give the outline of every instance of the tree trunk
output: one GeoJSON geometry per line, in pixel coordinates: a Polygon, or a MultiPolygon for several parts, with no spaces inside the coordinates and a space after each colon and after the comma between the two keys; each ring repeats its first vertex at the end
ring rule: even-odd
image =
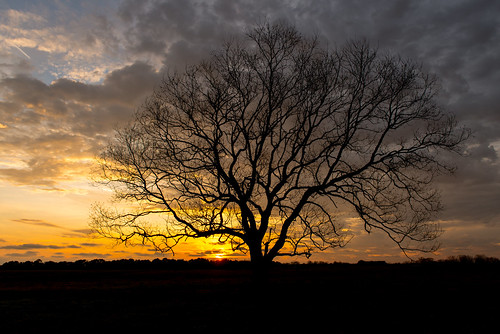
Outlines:
{"type": "Polygon", "coordinates": [[[269,270],[272,262],[272,258],[263,255],[261,247],[260,248],[260,243],[254,243],[251,245],[249,245],[251,265],[252,265],[252,278],[254,286],[258,291],[260,291],[267,286],[269,274],[269,270]]]}

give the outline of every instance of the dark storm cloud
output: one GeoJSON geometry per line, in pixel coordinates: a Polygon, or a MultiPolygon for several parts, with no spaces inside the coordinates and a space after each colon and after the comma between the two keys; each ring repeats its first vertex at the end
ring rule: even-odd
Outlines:
{"type": "MultiPolygon", "coordinates": [[[[366,38],[383,53],[389,52],[412,58],[428,71],[437,75],[441,84],[441,95],[438,97],[443,107],[456,115],[457,119],[473,131],[467,158],[458,161],[459,171],[452,182],[460,184],[468,190],[474,190],[465,184],[488,179],[489,187],[483,188],[485,201],[489,210],[494,209],[493,199],[498,198],[499,181],[498,172],[498,154],[500,135],[500,96],[497,92],[500,81],[500,68],[497,64],[500,51],[500,2],[484,0],[474,1],[407,1],[403,0],[361,1],[225,1],[149,1],[145,2],[125,1],[118,12],[123,21],[128,23],[129,51],[133,53],[153,53],[163,57],[166,67],[178,67],[205,57],[231,35],[240,33],[265,20],[286,20],[307,35],[315,34],[332,48],[350,39],[366,38]]],[[[471,195],[455,193],[453,197],[460,202],[465,202],[471,195]]],[[[444,187],[445,196],[454,190],[444,187]]]]}
{"type": "MultiPolygon", "coordinates": [[[[500,82],[500,70],[495,65],[496,55],[500,54],[500,24],[499,19],[500,3],[493,1],[396,1],[390,0],[373,2],[361,1],[226,1],[123,1],[117,12],[125,38],[122,42],[132,58],[151,53],[162,58],[166,68],[180,68],[204,58],[231,35],[238,35],[265,20],[286,20],[308,35],[315,34],[332,47],[352,38],[367,38],[383,52],[391,51],[415,59],[431,72],[435,72],[442,82],[443,92],[441,97],[444,105],[475,131],[475,138],[491,149],[495,156],[496,148],[490,144],[500,138],[499,131],[495,131],[500,125],[500,95],[495,93],[495,83],[500,82]]],[[[33,147],[43,148],[49,127],[51,135],[69,143],[63,153],[73,155],[98,151],[110,130],[129,118],[132,112],[160,80],[161,76],[149,63],[139,61],[109,73],[98,86],[61,78],[50,84],[25,75],[5,78],[0,84],[7,93],[7,98],[0,102],[0,114],[3,124],[14,128],[20,124],[42,125],[42,129],[29,134],[22,131],[8,134],[8,139],[0,140],[13,149],[22,143],[28,153],[33,152],[33,147]]],[[[50,173],[60,174],[65,167],[59,159],[41,158],[48,152],[41,152],[26,160],[27,169],[6,168],[1,174],[18,182],[25,179],[32,181],[34,168],[44,175],[39,183],[50,183],[50,173]]],[[[101,24],[116,32],[112,19],[101,24]]],[[[117,45],[115,32],[110,44],[117,45]]],[[[482,173],[484,168],[478,168],[476,174],[482,173]]],[[[94,29],[93,36],[99,31],[94,29]]]]}
{"type": "Polygon", "coordinates": [[[124,1],[119,11],[120,16],[128,26],[126,33],[129,51],[137,54],[152,53],[162,56],[166,65],[170,67],[184,66],[200,60],[208,55],[214,48],[218,48],[222,41],[234,35],[239,35],[250,27],[269,18],[280,17],[285,18],[292,8],[288,6],[288,1],[196,1],[188,0],[186,1],[124,1]]]}
{"type": "Polygon", "coordinates": [[[496,89],[492,83],[500,81],[500,71],[496,64],[500,46],[500,1],[396,1],[392,0],[378,1],[224,1],[149,1],[142,2],[124,1],[119,12],[122,19],[128,23],[127,34],[129,51],[134,53],[153,53],[164,57],[165,63],[168,67],[182,66],[196,61],[208,55],[210,50],[217,48],[227,36],[236,35],[265,20],[287,20],[307,35],[316,34],[331,46],[339,45],[350,39],[366,38],[383,51],[391,51],[414,59],[430,71],[437,73],[443,82],[443,96],[463,120],[476,120],[482,118],[499,117],[496,89]],[[464,107],[472,99],[484,104],[478,108],[477,103],[464,107]]]}

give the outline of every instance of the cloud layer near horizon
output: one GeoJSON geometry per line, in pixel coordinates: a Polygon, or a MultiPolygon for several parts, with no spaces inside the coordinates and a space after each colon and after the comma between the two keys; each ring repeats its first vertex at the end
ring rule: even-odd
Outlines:
{"type": "Polygon", "coordinates": [[[13,3],[0,6],[0,60],[0,180],[10,184],[53,190],[86,176],[93,159],[116,128],[129,120],[134,111],[159,82],[164,71],[183,68],[206,57],[226,39],[243,33],[258,22],[284,20],[294,25],[306,35],[317,34],[321,41],[333,48],[349,39],[366,38],[382,52],[390,52],[412,58],[440,78],[442,89],[440,101],[444,107],[455,114],[458,121],[472,129],[474,135],[470,142],[465,156],[456,160],[458,170],[455,176],[441,178],[440,184],[446,209],[442,214],[443,225],[452,235],[459,229],[479,225],[492,227],[477,229],[478,239],[500,254],[494,240],[500,224],[500,167],[498,158],[500,147],[500,96],[497,92],[500,81],[500,69],[497,64],[500,51],[500,2],[484,0],[444,1],[287,1],[283,0],[233,1],[115,1],[104,4],[80,2],[18,5],[13,3]]]}

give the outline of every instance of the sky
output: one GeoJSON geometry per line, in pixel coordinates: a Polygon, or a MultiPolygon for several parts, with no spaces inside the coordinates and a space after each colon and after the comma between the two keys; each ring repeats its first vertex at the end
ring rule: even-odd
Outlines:
{"type": "MultiPolygon", "coordinates": [[[[134,112],[159,83],[165,70],[182,69],[205,58],[231,36],[241,34],[260,22],[282,20],[294,25],[305,36],[317,35],[322,43],[331,46],[341,45],[349,40],[364,38],[380,50],[411,58],[440,79],[439,103],[474,133],[465,147],[464,156],[456,156],[457,173],[440,177],[435,184],[440,191],[444,208],[438,218],[444,233],[440,238],[441,247],[436,253],[416,255],[438,259],[459,255],[482,255],[500,257],[500,61],[500,0],[354,1],[217,0],[177,1],[42,1],[2,0],[0,4],[0,262],[37,260],[67,261],[98,258],[110,259],[123,258],[151,259],[165,256],[171,258],[172,254],[156,254],[147,246],[125,247],[89,235],[89,216],[93,203],[110,201],[112,193],[92,182],[95,159],[116,129],[130,121],[134,112]]],[[[359,231],[349,245],[313,255],[309,260],[354,262],[362,260],[406,261],[396,244],[381,234],[359,231]]],[[[207,240],[182,244],[176,249],[175,258],[236,256],[230,249],[207,240]]]]}

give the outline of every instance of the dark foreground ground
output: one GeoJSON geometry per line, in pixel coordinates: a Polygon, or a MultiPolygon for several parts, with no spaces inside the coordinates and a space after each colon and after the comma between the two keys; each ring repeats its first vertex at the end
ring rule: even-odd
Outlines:
{"type": "Polygon", "coordinates": [[[282,333],[462,333],[500,333],[500,263],[447,263],[385,264],[376,263],[342,264],[277,265],[270,269],[267,278],[256,280],[250,268],[244,264],[164,265],[145,265],[121,266],[82,262],[77,266],[4,266],[0,268],[0,333],[28,332],[65,333],[85,332],[102,333],[138,332],[143,333],[282,333]]]}

